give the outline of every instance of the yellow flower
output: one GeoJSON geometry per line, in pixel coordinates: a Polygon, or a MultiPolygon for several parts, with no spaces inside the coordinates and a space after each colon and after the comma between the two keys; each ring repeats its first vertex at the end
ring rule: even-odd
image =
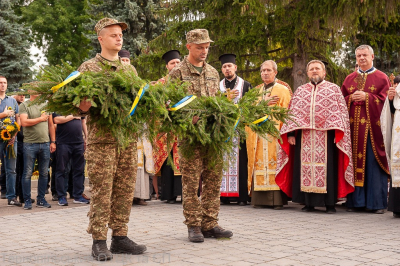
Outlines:
{"type": "Polygon", "coordinates": [[[12,123],[10,122],[12,121],[8,118],[7,118],[2,122],[6,124],[12,123]]]}
{"type": "Polygon", "coordinates": [[[7,125],[6,130],[9,132],[11,132],[15,130],[14,126],[10,125],[7,125]]]}
{"type": "Polygon", "coordinates": [[[20,127],[18,123],[16,122],[14,122],[15,125],[18,131],[20,131],[20,127]]]}
{"type": "Polygon", "coordinates": [[[2,130],[0,134],[1,134],[1,137],[4,141],[12,139],[11,138],[11,137],[10,133],[6,130],[2,130]]]}
{"type": "Polygon", "coordinates": [[[13,110],[13,108],[11,107],[6,108],[9,110],[13,110]]]}

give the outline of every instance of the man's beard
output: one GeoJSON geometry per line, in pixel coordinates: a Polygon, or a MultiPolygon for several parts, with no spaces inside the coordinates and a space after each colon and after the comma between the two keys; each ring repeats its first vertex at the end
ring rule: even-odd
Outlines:
{"type": "Polygon", "coordinates": [[[234,78],[235,74],[230,74],[229,76],[225,76],[226,79],[230,80],[234,78]]]}
{"type": "Polygon", "coordinates": [[[317,75],[318,76],[312,76],[310,79],[311,82],[315,84],[317,84],[322,81],[323,81],[323,78],[321,76],[317,75]]]}

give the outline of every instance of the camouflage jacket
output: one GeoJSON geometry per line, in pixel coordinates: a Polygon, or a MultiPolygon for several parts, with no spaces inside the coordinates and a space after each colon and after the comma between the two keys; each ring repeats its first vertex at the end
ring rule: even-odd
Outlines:
{"type": "MultiPolygon", "coordinates": [[[[125,69],[128,71],[133,71],[137,75],[136,69],[131,65],[123,65],[119,57],[119,61],[110,61],[104,58],[99,54],[97,54],[96,57],[82,63],[78,70],[80,72],[84,72],[89,71],[94,72],[98,72],[102,71],[102,66],[106,65],[110,65],[112,69],[116,71],[121,69],[125,69]]],[[[88,138],[87,143],[88,145],[98,143],[106,143],[113,144],[117,142],[113,136],[112,138],[111,132],[101,136],[97,134],[98,130],[96,123],[91,123],[88,129],[88,138]]],[[[89,116],[87,121],[91,121],[89,116]]]]}
{"type": "Polygon", "coordinates": [[[177,65],[169,74],[170,79],[177,79],[181,80],[185,82],[190,82],[191,84],[188,89],[189,93],[194,94],[199,97],[202,96],[215,96],[218,91],[219,93],[219,76],[218,72],[215,68],[208,64],[204,62],[203,70],[200,74],[188,60],[186,56],[179,65],[177,65]]]}

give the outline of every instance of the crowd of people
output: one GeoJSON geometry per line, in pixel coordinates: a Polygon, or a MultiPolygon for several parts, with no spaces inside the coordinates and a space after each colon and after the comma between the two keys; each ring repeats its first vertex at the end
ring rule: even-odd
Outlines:
{"type": "MultiPolygon", "coordinates": [[[[400,87],[396,89],[400,76],[391,84],[388,77],[373,66],[374,52],[369,45],[361,45],[355,51],[358,68],[340,86],[326,80],[325,62],[313,59],[304,67],[310,81],[292,91],[287,83],[276,78],[279,66],[272,60],[267,60],[260,65],[260,73],[263,83],[253,88],[251,84],[237,75],[236,54],[224,54],[219,57],[224,78],[220,80],[218,71],[206,62],[211,40],[206,29],[195,29],[186,34],[188,55],[182,59],[179,50],[171,50],[163,55],[168,74],[153,83],[175,80],[189,81],[188,92],[193,95],[215,97],[221,92],[236,104],[249,90],[260,90],[260,101],[268,101],[268,105],[288,108],[292,116],[286,122],[274,121],[281,134],[281,140],[271,136],[264,138],[248,129],[246,141],[234,137],[234,158],[225,171],[222,166],[223,157],[210,168],[201,146],[194,149],[195,158],[190,160],[179,153],[179,145],[186,140],[178,139],[168,145],[166,135],[160,134],[152,142],[145,136],[132,140],[122,153],[116,140],[110,135],[100,135],[94,120],[87,129],[86,119],[92,104],[84,99],[77,108],[78,115],[61,116],[44,112],[45,106],[30,104],[37,96],[31,95],[27,102],[22,96],[10,97],[6,95],[7,79],[0,76],[0,119],[14,118],[21,126],[21,134],[2,144],[2,150],[13,143],[17,157],[3,155],[6,184],[6,197],[10,206],[20,206],[24,202],[24,209],[32,209],[30,182],[35,160],[38,164],[39,176],[36,206],[50,208],[45,196],[48,183],[48,168],[51,161],[53,175],[51,179],[53,199],[63,206],[68,204],[66,198],[68,190],[76,203],[89,203],[89,199],[83,194],[85,161],[92,191],[90,202],[88,233],[93,237],[92,256],[98,260],[111,260],[113,253],[140,254],[146,251],[146,246],[137,244],[128,238],[128,223],[132,204],[146,205],[154,192],[156,198],[172,204],[176,202],[178,196],[182,195],[184,222],[188,228],[188,237],[190,242],[203,242],[205,238],[230,238],[234,234],[217,224],[220,204],[252,205],[256,208],[269,207],[281,211],[289,201],[304,204],[302,211],[311,212],[317,207],[324,207],[329,214],[336,213],[335,203],[346,200],[347,212],[361,211],[382,214],[388,206],[388,180],[391,180],[389,200],[389,209],[395,217],[400,217],[399,169],[400,155],[396,143],[400,127],[397,111],[400,107],[400,87]],[[108,227],[113,230],[110,251],[106,243],[108,227]],[[168,157],[172,158],[171,164],[167,163],[168,157]]],[[[80,65],[78,72],[101,72],[103,65],[110,65],[114,71],[132,71],[137,74],[136,69],[131,65],[129,51],[121,50],[123,42],[122,33],[128,25],[107,17],[97,22],[95,29],[102,52],[80,65]]]]}
{"type": "Polygon", "coordinates": [[[31,178],[36,166],[38,173],[38,189],[36,201],[36,207],[51,208],[44,195],[49,193],[51,184],[52,201],[58,201],[58,205],[65,206],[69,205],[66,199],[68,191],[74,203],[89,204],[89,199],[84,193],[84,167],[85,163],[84,156],[84,150],[86,146],[86,138],[87,134],[86,121],[84,117],[62,116],[55,114],[49,114],[43,109],[46,105],[30,104],[36,99],[37,95],[32,95],[26,100],[23,94],[11,96],[6,96],[7,82],[6,77],[0,77],[0,96],[1,100],[0,109],[5,110],[2,114],[2,123],[6,119],[13,119],[20,126],[20,131],[8,141],[2,141],[2,155],[1,198],[8,199],[8,206],[23,206],[27,210],[32,209],[32,204],[36,200],[31,198],[31,178]],[[14,156],[8,153],[5,146],[11,146],[15,149],[14,156]],[[50,178],[50,166],[52,170],[50,178]]]}

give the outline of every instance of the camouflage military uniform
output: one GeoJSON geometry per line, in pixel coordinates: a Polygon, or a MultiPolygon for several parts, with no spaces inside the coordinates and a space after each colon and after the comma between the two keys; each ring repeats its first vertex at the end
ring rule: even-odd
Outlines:
{"type": "MultiPolygon", "coordinates": [[[[215,227],[217,224],[220,205],[219,199],[220,195],[220,188],[222,177],[222,162],[212,169],[207,169],[208,161],[199,149],[195,149],[195,158],[190,160],[180,156],[180,164],[182,176],[182,181],[183,211],[185,218],[185,223],[188,227],[201,226],[202,230],[207,231],[215,227]],[[203,178],[202,185],[203,183],[201,203],[197,195],[199,185],[199,181],[201,177],[203,178]]],[[[172,70],[169,74],[171,79],[177,79],[188,82],[192,84],[188,89],[190,94],[201,96],[215,96],[219,88],[219,75],[216,69],[205,63],[201,73],[198,72],[185,56],[183,61],[172,70]]]]}
{"type": "MultiPolygon", "coordinates": [[[[88,233],[92,234],[93,239],[98,240],[107,240],[107,226],[113,230],[112,236],[126,236],[128,229],[127,224],[129,221],[130,211],[134,193],[137,169],[137,151],[136,140],[131,143],[125,150],[121,151],[117,144],[115,139],[109,134],[102,136],[97,135],[98,130],[95,123],[90,125],[88,137],[88,144],[86,152],[87,168],[90,180],[92,184],[92,196],[88,215],[89,219],[88,233]]],[[[97,72],[102,70],[101,65],[109,65],[115,70],[124,69],[133,71],[137,74],[136,69],[130,65],[124,65],[119,61],[110,61],[97,54],[96,57],[85,62],[79,67],[78,71],[82,72],[89,71],[97,72]]]]}

